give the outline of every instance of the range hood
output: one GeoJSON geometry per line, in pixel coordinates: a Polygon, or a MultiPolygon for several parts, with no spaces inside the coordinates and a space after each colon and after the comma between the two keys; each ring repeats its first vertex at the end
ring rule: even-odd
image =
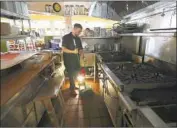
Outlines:
{"type": "Polygon", "coordinates": [[[96,1],[95,3],[94,1],[89,10],[89,16],[97,17],[102,18],[114,20],[118,21],[121,20],[119,16],[115,11],[110,5],[109,7],[109,2],[105,1],[96,1]]]}
{"type": "Polygon", "coordinates": [[[123,17],[134,12],[147,7],[148,6],[153,4],[157,2],[155,1],[97,1],[93,3],[90,8],[89,12],[89,16],[93,16],[103,18],[114,20],[115,20],[119,21],[123,19],[123,17]]]}

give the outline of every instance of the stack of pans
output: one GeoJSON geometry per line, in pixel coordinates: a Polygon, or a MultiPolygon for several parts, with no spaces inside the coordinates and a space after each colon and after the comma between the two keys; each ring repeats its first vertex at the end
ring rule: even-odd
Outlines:
{"type": "Polygon", "coordinates": [[[122,23],[124,24],[115,23],[114,25],[113,23],[113,30],[118,33],[131,33],[142,32],[143,28],[143,26],[139,26],[136,24],[126,24],[122,23]]]}

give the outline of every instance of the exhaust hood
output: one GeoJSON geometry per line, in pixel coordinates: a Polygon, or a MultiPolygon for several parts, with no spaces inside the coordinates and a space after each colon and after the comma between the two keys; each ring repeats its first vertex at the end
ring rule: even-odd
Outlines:
{"type": "Polygon", "coordinates": [[[89,12],[89,16],[99,17],[100,18],[104,18],[108,19],[115,20],[119,21],[123,19],[123,17],[134,12],[144,8],[157,2],[155,1],[96,1],[95,3],[94,1],[90,8],[89,12]]]}

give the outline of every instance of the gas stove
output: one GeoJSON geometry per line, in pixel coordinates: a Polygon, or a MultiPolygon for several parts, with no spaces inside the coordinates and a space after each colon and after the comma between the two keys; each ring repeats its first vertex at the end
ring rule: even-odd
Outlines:
{"type": "Polygon", "coordinates": [[[130,94],[130,98],[137,103],[137,105],[141,106],[144,105],[153,106],[157,106],[158,104],[158,106],[162,105],[177,104],[177,85],[175,85],[171,87],[158,88],[150,89],[134,89],[130,94]]]}
{"type": "Polygon", "coordinates": [[[168,73],[165,73],[161,71],[157,68],[151,65],[144,63],[137,63],[127,62],[125,63],[106,63],[106,65],[111,72],[118,78],[121,83],[119,84],[124,84],[123,85],[124,88],[121,89],[125,89],[129,92],[130,90],[130,92],[134,89],[148,89],[160,87],[167,86],[171,86],[176,83],[176,76],[173,75],[168,73]]]}
{"type": "Polygon", "coordinates": [[[172,105],[174,106],[163,106],[151,108],[166,124],[170,127],[177,127],[177,113],[176,115],[177,109],[177,105],[172,105]]]}
{"type": "MultiPolygon", "coordinates": [[[[176,108],[171,106],[177,106],[177,93],[176,76],[173,74],[159,70],[160,69],[147,63],[135,63],[126,61],[128,62],[114,62],[106,63],[102,64],[101,68],[103,69],[105,75],[106,80],[110,81],[115,89],[119,89],[121,92],[118,93],[119,105],[121,109],[120,111],[124,110],[127,111],[127,115],[128,119],[127,120],[131,121],[133,126],[148,127],[160,127],[162,126],[167,127],[167,125],[165,124],[174,123],[169,126],[175,126],[176,120],[175,114],[171,115],[172,111],[175,113],[176,108]],[[168,105],[168,110],[167,108],[168,105]]],[[[110,88],[107,83],[106,89],[110,88]]],[[[108,91],[111,92],[111,90],[108,91]]]]}

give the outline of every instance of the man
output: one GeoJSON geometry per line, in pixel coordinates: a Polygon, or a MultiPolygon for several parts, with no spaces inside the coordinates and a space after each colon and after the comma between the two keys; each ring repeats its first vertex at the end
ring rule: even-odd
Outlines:
{"type": "Polygon", "coordinates": [[[76,23],[75,25],[74,23],[74,27],[72,31],[72,32],[64,36],[63,35],[62,44],[63,55],[64,63],[66,70],[68,73],[70,84],[71,93],[74,94],[76,94],[75,89],[78,89],[75,87],[75,83],[74,79],[77,75],[80,69],[80,55],[83,56],[83,49],[81,41],[79,37],[80,34],[82,30],[82,26],[81,25],[76,23]]]}
{"type": "Polygon", "coordinates": [[[85,37],[89,37],[94,36],[94,31],[88,28],[86,28],[82,36],[85,37]]]}

